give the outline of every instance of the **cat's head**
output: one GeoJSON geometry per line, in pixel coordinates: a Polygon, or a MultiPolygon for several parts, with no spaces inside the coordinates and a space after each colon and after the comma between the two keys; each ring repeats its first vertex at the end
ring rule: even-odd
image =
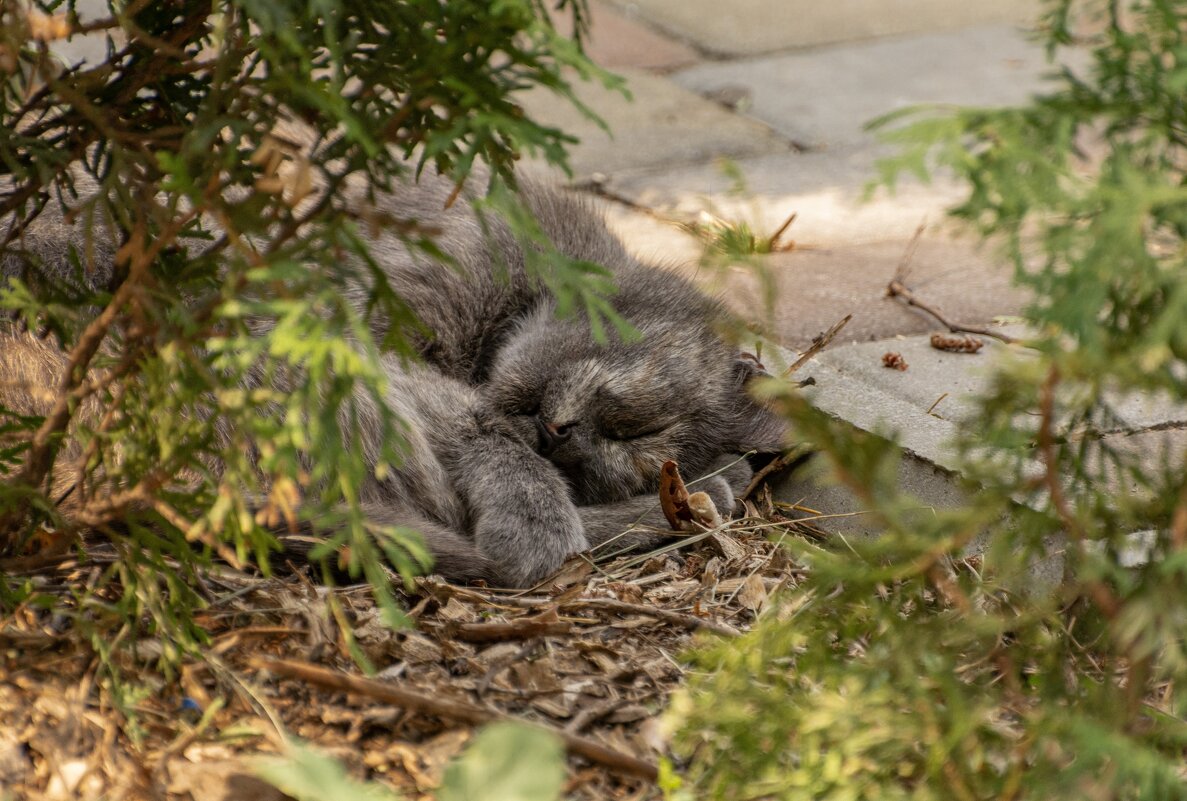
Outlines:
{"type": "Polygon", "coordinates": [[[674,459],[687,479],[697,478],[726,455],[778,451],[784,438],[785,423],[748,396],[747,383],[762,372],[754,360],[743,357],[712,329],[719,309],[681,282],[675,291],[661,288],[650,296],[616,300],[617,310],[637,328],[642,337],[639,341],[595,343],[585,320],[557,320],[549,308],[542,308],[522,322],[498,353],[484,390],[488,399],[515,424],[521,436],[557,466],[572,485],[576,502],[585,504],[615,501],[655,490],[662,463],[674,459]]]}

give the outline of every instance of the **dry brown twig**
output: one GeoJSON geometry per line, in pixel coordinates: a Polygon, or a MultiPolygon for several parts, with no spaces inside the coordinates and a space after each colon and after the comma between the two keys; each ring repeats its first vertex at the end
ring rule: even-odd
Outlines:
{"type": "Polygon", "coordinates": [[[771,253],[788,252],[796,248],[794,240],[782,245],[778,242],[798,217],[798,212],[792,212],[772,235],[769,240],[769,249],[771,253]]]}
{"type": "Polygon", "coordinates": [[[658,770],[654,763],[614,750],[592,740],[552,726],[522,720],[507,714],[486,709],[461,701],[427,695],[399,687],[394,684],[353,675],[299,661],[255,658],[250,662],[254,668],[268,671],[277,676],[301,681],[327,689],[343,691],[376,699],[386,703],[471,725],[479,725],[499,721],[514,721],[539,728],[558,737],[569,752],[623,775],[637,777],[653,782],[658,778],[658,770]]]}
{"type": "Polygon", "coordinates": [[[749,483],[739,497],[743,500],[749,499],[768,477],[783,470],[797,467],[810,458],[813,452],[809,448],[795,447],[789,451],[780,454],[754,473],[749,483]]]}
{"type": "Polygon", "coordinates": [[[837,335],[850,321],[853,315],[848,314],[828,329],[820,334],[813,338],[809,346],[783,374],[784,378],[788,377],[831,343],[837,335]]]}
{"type": "Polygon", "coordinates": [[[677,226],[682,225],[679,221],[663,214],[648,206],[641,204],[622,194],[609,189],[606,184],[606,177],[600,174],[594,174],[594,176],[586,180],[574,183],[567,186],[571,191],[588,193],[646,215],[661,222],[677,226]]]}
{"type": "Polygon", "coordinates": [[[905,281],[910,270],[910,264],[926,225],[920,224],[904,251],[894,275],[888,285],[886,295],[903,301],[906,305],[916,308],[928,314],[953,333],[973,334],[992,337],[1008,344],[1018,341],[1013,337],[993,330],[986,326],[972,325],[950,321],[944,314],[928,303],[919,299],[906,285],[905,281]]]}

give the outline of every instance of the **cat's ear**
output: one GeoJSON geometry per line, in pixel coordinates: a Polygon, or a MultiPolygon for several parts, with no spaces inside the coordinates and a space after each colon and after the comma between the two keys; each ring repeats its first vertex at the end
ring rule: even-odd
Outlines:
{"type": "Polygon", "coordinates": [[[733,362],[731,385],[734,391],[732,422],[734,427],[733,446],[743,452],[752,450],[761,453],[778,453],[785,447],[788,434],[788,425],[784,420],[751,395],[750,386],[755,379],[771,377],[756,357],[747,353],[739,353],[733,362]]]}

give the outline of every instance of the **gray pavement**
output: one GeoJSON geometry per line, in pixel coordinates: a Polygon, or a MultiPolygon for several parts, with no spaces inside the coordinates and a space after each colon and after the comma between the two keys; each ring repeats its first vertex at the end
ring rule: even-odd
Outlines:
{"type": "MultiPolygon", "coordinates": [[[[896,478],[900,491],[917,501],[918,515],[963,504],[968,498],[954,442],[959,435],[975,434],[979,414],[978,398],[984,396],[996,363],[1004,359],[1023,360],[1030,358],[1025,348],[982,337],[986,345],[976,354],[950,353],[932,348],[928,334],[832,347],[808,362],[796,375],[816,382],[802,391],[813,406],[865,432],[896,441],[903,448],[896,478]],[[903,372],[883,366],[882,356],[890,351],[900,354],[909,366],[903,372]]],[[[1187,452],[1187,405],[1159,397],[1114,391],[1110,403],[1116,413],[1116,427],[1103,435],[1107,445],[1117,451],[1138,455],[1149,465],[1181,469],[1187,452]]],[[[780,497],[802,503],[825,516],[814,524],[841,534],[867,535],[878,531],[877,521],[865,513],[861,500],[829,479],[823,462],[790,477],[778,490],[780,497]]],[[[1062,540],[1051,538],[1048,557],[1031,566],[1039,587],[1049,587],[1062,576],[1062,540]]],[[[1122,562],[1132,565],[1142,563],[1148,549],[1147,532],[1134,532],[1128,539],[1122,562]]],[[[1105,473],[1118,491],[1137,497],[1149,491],[1130,476],[1105,473]]],[[[969,551],[978,553],[989,544],[979,541],[969,551]]],[[[1042,469],[1036,460],[1032,469],[1037,476],[1042,469]]]]}
{"type": "MultiPolygon", "coordinates": [[[[764,260],[780,292],[768,329],[785,345],[799,346],[845,314],[856,314],[847,336],[860,340],[926,331],[926,321],[883,298],[884,288],[917,227],[924,225],[923,239],[913,261],[913,285],[959,320],[978,323],[1018,312],[1026,297],[1011,285],[1012,270],[970,238],[957,237],[944,212],[962,198],[963,188],[942,172],[926,184],[904,176],[894,190],[868,191],[879,159],[890,151],[862,128],[873,117],[920,103],[1018,104],[1040,88],[1049,69],[1042,53],[1016,26],[986,23],[984,14],[970,11],[965,28],[936,33],[926,25],[910,35],[848,42],[722,61],[702,58],[690,66],[667,60],[657,70],[623,69],[635,102],[598,87],[581,86],[579,96],[608,122],[610,135],[541,91],[524,98],[527,111],[576,133],[581,140],[572,153],[577,181],[597,177],[605,193],[627,202],[608,206],[609,223],[633,252],[648,261],[674,265],[696,263],[702,246],[674,224],[697,220],[706,212],[726,221],[745,221],[754,231],[771,233],[794,212],[794,251],[764,260]],[[731,172],[742,178],[738,193],[731,172]]],[[[645,2],[613,18],[616,63],[639,64],[656,49],[653,7],[645,2]]],[[[709,289],[720,290],[750,320],[761,315],[749,270],[738,266],[722,276],[701,271],[709,289]]],[[[883,13],[877,0],[867,0],[871,14],[883,13]]],[[[600,42],[596,15],[592,42],[600,42]]],[[[769,11],[782,0],[766,0],[769,11]]]]}
{"type": "Polygon", "coordinates": [[[617,6],[709,54],[727,57],[745,57],[766,52],[815,47],[891,35],[962,29],[975,24],[998,22],[1032,24],[1042,7],[1038,0],[998,0],[980,4],[965,0],[835,0],[825,3],[814,0],[709,0],[616,0],[617,6]]]}
{"type": "Polygon", "coordinates": [[[1017,104],[1039,89],[1050,69],[1041,50],[1017,26],[1032,10],[1032,0],[987,7],[917,0],[890,5],[878,0],[847,0],[824,7],[783,0],[747,0],[724,11],[700,1],[624,3],[595,0],[590,53],[625,76],[635,102],[597,86],[579,86],[579,96],[609,123],[609,135],[543,91],[524,97],[527,111],[580,137],[571,158],[578,183],[595,177],[604,195],[623,201],[606,205],[607,219],[633,252],[645,260],[691,271],[709,290],[720,292],[736,310],[787,346],[801,346],[845,314],[855,315],[842,341],[860,341],[926,332],[931,321],[885,297],[885,288],[919,226],[923,236],[911,261],[911,286],[955,319],[975,324],[1018,313],[1027,298],[1011,284],[1012,269],[945,219],[945,210],[960,200],[965,189],[942,172],[926,184],[906,176],[893,190],[868,191],[879,159],[890,151],[862,127],[873,117],[921,103],[1017,104]],[[758,260],[778,290],[773,308],[765,309],[753,272],[743,264],[712,272],[695,268],[703,246],[676,225],[702,219],[706,213],[722,220],[747,223],[756,233],[771,233],[793,213],[793,250],[758,260]],[[675,18],[692,13],[715,33],[716,48],[694,35],[672,36],[675,18]],[[770,48],[737,30],[770,28],[770,48]],[[719,61],[700,55],[710,50],[744,56],[719,61]],[[843,35],[823,29],[849,19],[843,35]],[[892,29],[904,35],[876,38],[892,29]]]}
{"type": "MultiPolygon", "coordinates": [[[[735,310],[754,323],[766,323],[773,336],[788,347],[801,347],[849,313],[854,317],[834,342],[841,344],[932,332],[938,328],[933,318],[886,295],[887,287],[904,255],[905,244],[894,240],[866,244],[798,250],[772,257],[766,264],[777,288],[778,299],[770,319],[764,319],[756,282],[745,273],[731,272],[734,279],[726,296],[735,310]]],[[[954,320],[966,323],[988,323],[999,317],[1019,314],[1026,302],[1026,293],[1010,284],[1010,272],[996,264],[992,251],[981,250],[970,240],[935,239],[921,240],[910,260],[910,288],[954,320]]]]}
{"type": "Polygon", "coordinates": [[[559,101],[550,90],[536,89],[519,98],[527,113],[578,137],[581,143],[571,151],[570,164],[577,178],[602,173],[641,169],[653,169],[710,161],[720,156],[743,157],[788,150],[791,145],[760,121],[734,114],[660,76],[631,69],[619,69],[615,71],[627,79],[630,97],[600,84],[579,82],[574,85],[579,99],[609,125],[606,131],[571,104],[559,101]]]}
{"type": "Polygon", "coordinates": [[[881,115],[920,104],[955,104],[973,106],[1001,106],[1021,104],[1042,87],[1048,68],[1043,51],[1014,26],[1000,24],[966,28],[956,32],[919,34],[731,61],[709,61],[674,73],[673,80],[683,87],[702,94],[736,86],[751,98],[745,113],[764,122],[805,149],[856,147],[873,145],[873,136],[862,129],[867,122],[881,115]]]}

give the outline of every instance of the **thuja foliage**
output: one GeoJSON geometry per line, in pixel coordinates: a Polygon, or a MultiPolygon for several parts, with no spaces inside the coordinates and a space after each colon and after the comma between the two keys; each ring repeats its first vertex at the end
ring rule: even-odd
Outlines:
{"type": "MultiPolygon", "coordinates": [[[[312,555],[371,581],[390,621],[398,617],[383,564],[408,574],[428,558],[414,534],[372,527],[358,510],[357,495],[364,478],[358,404],[374,402],[389,465],[400,459],[400,422],[385,409],[381,351],[410,354],[408,336],[417,326],[366,251],[365,228],[385,225],[432,254],[432,232],[382,215],[381,193],[429,167],[464,180],[477,161],[488,165],[492,189],[513,182],[512,162],[525,154],[563,165],[568,136],[525,115],[513,93],[541,85],[574,102],[567,75],[615,82],[584,59],[578,43],[556,33],[541,0],[319,0],[111,0],[104,14],[80,20],[73,1],[17,2],[0,4],[0,257],[20,275],[0,286],[0,307],[8,319],[59,344],[70,360],[52,413],[44,417],[0,416],[0,554],[15,566],[75,549],[84,531],[107,543],[96,572],[61,611],[93,631],[102,653],[143,634],[161,637],[167,662],[203,640],[192,620],[202,570],[215,559],[266,566],[278,530],[313,518],[334,535],[312,555]],[[26,237],[40,215],[59,214],[86,234],[69,248],[73,277],[46,272],[26,237]],[[83,33],[104,38],[107,56],[99,63],[67,66],[52,55],[56,40],[83,33]],[[346,284],[366,286],[370,299],[362,312],[340,290],[346,284]],[[374,314],[391,321],[382,340],[368,320],[374,314]],[[359,193],[375,199],[376,213],[361,217],[359,193]],[[50,491],[54,472],[77,478],[50,491]],[[286,392],[270,389],[282,375],[286,392]],[[354,204],[339,190],[351,184],[354,204]]],[[[531,260],[565,305],[605,311],[605,274],[558,256],[531,260]]],[[[0,605],[42,603],[32,582],[0,574],[0,605]]],[[[563,0],[558,7],[584,28],[583,0],[563,0]]],[[[513,194],[501,190],[495,209],[515,218],[513,194]]]]}
{"type": "Polygon", "coordinates": [[[746,638],[697,655],[704,672],[677,705],[678,743],[687,765],[682,793],[709,798],[1163,799],[1187,797],[1187,727],[1179,701],[1187,675],[1187,481],[1180,434],[1130,429],[1124,406],[1140,391],[1148,404],[1187,401],[1187,103],[1187,4],[1163,0],[1050,2],[1038,30],[1053,54],[1073,43],[1091,57],[1060,74],[1052,91],[1019,109],[916,110],[879,123],[902,150],[884,165],[887,182],[906,169],[925,176],[940,164],[967,182],[969,196],[953,212],[1002,246],[1035,299],[1025,313],[1034,335],[1008,357],[959,444],[974,491],[968,508],[922,513],[895,489],[896,449],[887,439],[856,433],[810,409],[787,390],[772,388],[807,438],[830,459],[837,474],[873,512],[885,534],[876,540],[821,545],[789,538],[795,556],[811,567],[807,579],[746,638]],[[1064,581],[1037,588],[1035,563],[1045,557],[1063,560],[1064,581]],[[974,540],[994,543],[983,557],[968,558],[974,540]]]}

